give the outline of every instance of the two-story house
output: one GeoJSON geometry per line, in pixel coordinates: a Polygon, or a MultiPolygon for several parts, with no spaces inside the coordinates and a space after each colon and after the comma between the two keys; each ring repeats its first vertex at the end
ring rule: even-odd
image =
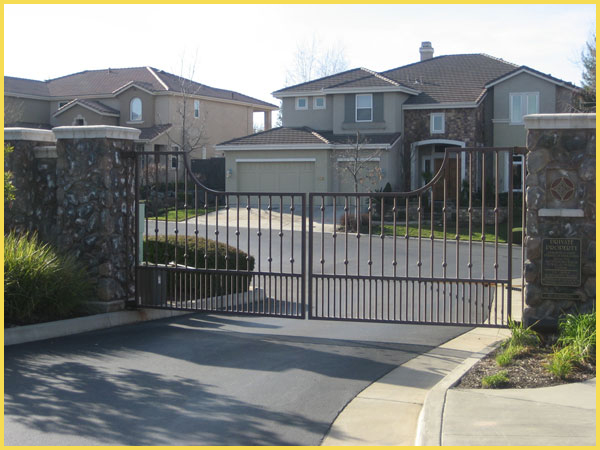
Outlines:
{"type": "Polygon", "coordinates": [[[253,132],[253,114],[257,112],[265,113],[265,130],[270,128],[272,110],[278,110],[277,106],[233,91],[214,88],[150,67],[96,70],[85,71],[45,81],[40,81],[4,76],[5,126],[33,127],[50,129],[57,126],[88,125],[114,125],[141,129],[138,147],[150,151],[178,150],[187,143],[193,144],[192,159],[204,159],[223,154],[214,151],[218,142],[246,135],[253,132]]]}
{"type": "MultiPolygon", "coordinates": [[[[353,191],[346,172],[339,169],[347,159],[347,150],[356,147],[357,130],[364,139],[360,147],[369,163],[377,166],[379,176],[362,184],[360,190],[367,191],[384,186],[388,181],[394,190],[404,191],[420,187],[439,169],[446,147],[525,146],[524,114],[566,112],[577,87],[571,84],[525,66],[518,66],[486,54],[463,54],[434,57],[431,42],[423,42],[420,50],[421,58],[419,62],[378,73],[364,68],[358,68],[276,91],[273,95],[282,100],[282,127],[225,142],[216,147],[226,154],[227,189],[232,191],[315,192],[353,191]]],[[[508,163],[500,160],[502,190],[508,187],[508,163]]],[[[465,161],[450,160],[450,166],[459,170],[464,178],[468,169],[465,161]]],[[[520,181],[514,180],[518,190],[520,181]]]]}

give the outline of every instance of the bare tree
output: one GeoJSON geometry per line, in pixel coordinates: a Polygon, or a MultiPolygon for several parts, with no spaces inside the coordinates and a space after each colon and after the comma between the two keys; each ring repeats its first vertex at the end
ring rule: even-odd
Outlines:
{"type": "Polygon", "coordinates": [[[292,66],[286,73],[286,85],[289,86],[305,82],[337,73],[348,69],[348,63],[344,45],[339,42],[329,46],[325,46],[317,36],[313,35],[311,40],[302,42],[297,45],[292,66]]]}
{"type": "Polygon", "coordinates": [[[332,154],[335,159],[334,166],[341,179],[344,175],[349,176],[353,185],[354,193],[358,193],[361,187],[369,189],[382,180],[382,172],[379,163],[379,158],[382,153],[382,149],[370,150],[368,151],[363,147],[370,142],[357,131],[355,141],[348,140],[349,146],[347,149],[337,150],[332,154]]]}
{"type": "Polygon", "coordinates": [[[180,73],[177,80],[178,84],[178,94],[181,99],[177,108],[177,114],[180,124],[181,134],[178,133],[178,127],[166,133],[169,139],[173,144],[177,145],[182,152],[190,154],[196,150],[202,148],[207,142],[208,138],[206,134],[206,111],[202,110],[200,100],[195,98],[201,91],[202,85],[193,81],[195,74],[197,63],[197,53],[192,62],[186,69],[185,57],[182,57],[180,73]]]}
{"type": "Polygon", "coordinates": [[[596,112],[596,38],[595,33],[593,35],[586,44],[586,49],[582,52],[581,61],[583,66],[582,81],[583,91],[581,101],[581,105],[584,112],[596,112]]]}

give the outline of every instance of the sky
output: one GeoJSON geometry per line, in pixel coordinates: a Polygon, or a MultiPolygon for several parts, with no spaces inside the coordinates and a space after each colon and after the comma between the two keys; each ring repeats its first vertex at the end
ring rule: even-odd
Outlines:
{"type": "Polygon", "coordinates": [[[279,103],[270,93],[286,86],[286,71],[293,66],[296,48],[315,39],[324,48],[343,48],[349,68],[360,67],[381,71],[418,61],[421,41],[432,41],[434,56],[462,53],[485,53],[519,65],[525,65],[578,85],[582,82],[580,56],[588,39],[596,32],[596,5],[263,5],[4,5],[4,75],[44,80],[86,70],[127,67],[150,66],[177,74],[190,75],[192,66],[194,80],[213,87],[232,90],[272,103],[279,103]]]}

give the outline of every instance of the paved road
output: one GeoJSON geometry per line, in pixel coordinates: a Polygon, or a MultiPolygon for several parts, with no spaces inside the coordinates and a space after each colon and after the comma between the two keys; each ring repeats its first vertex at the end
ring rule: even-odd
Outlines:
{"type": "Polygon", "coordinates": [[[384,324],[366,324],[194,314],[40,342],[5,348],[5,445],[318,445],[338,413],[361,390],[400,364],[463,332],[467,328],[384,324]]]}

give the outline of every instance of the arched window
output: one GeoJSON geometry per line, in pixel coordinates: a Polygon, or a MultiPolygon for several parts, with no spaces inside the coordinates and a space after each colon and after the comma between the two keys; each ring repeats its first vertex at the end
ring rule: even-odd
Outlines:
{"type": "Polygon", "coordinates": [[[130,103],[130,121],[135,121],[137,122],[142,121],[142,103],[140,99],[138,98],[133,98],[130,103]]]}

